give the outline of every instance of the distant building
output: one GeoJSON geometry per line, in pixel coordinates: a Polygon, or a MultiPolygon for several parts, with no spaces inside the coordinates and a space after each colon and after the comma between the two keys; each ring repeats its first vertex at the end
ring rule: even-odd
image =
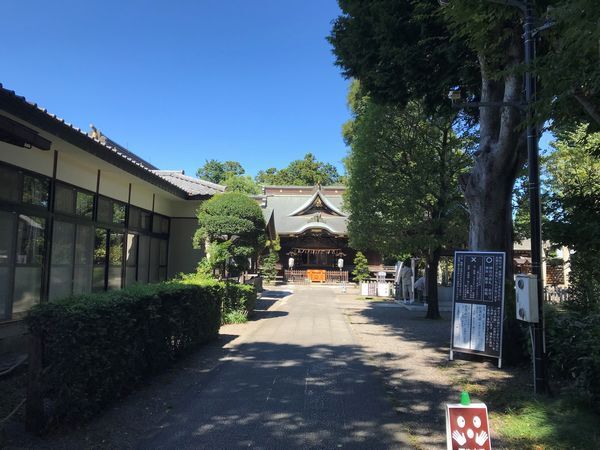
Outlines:
{"type": "MultiPolygon", "coordinates": [[[[343,258],[343,268],[346,272],[352,268],[356,252],[348,246],[347,214],[343,208],[343,200],[344,186],[264,186],[262,197],[257,197],[263,209],[265,219],[273,221],[274,229],[280,239],[281,245],[279,269],[283,271],[290,269],[293,258],[293,270],[322,270],[339,272],[338,261],[343,258]]],[[[382,262],[374,252],[367,252],[370,265],[377,265],[382,262]]]]}
{"type": "Polygon", "coordinates": [[[192,237],[197,227],[196,211],[201,202],[217,193],[223,192],[226,187],[187,176],[181,171],[163,171],[108,138],[93,126],[91,133],[85,133],[0,85],[0,351],[7,347],[9,338],[23,331],[22,318],[34,304],[73,294],[117,289],[131,284],[162,281],[180,272],[194,271],[203,253],[192,247],[192,237]]]}

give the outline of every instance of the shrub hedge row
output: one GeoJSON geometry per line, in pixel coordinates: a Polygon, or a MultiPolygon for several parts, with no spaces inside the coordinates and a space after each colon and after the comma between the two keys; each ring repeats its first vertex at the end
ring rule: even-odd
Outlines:
{"type": "Polygon", "coordinates": [[[222,324],[230,323],[230,317],[241,316],[248,317],[252,315],[256,306],[257,296],[257,292],[255,286],[248,284],[241,284],[233,282],[217,282],[212,279],[205,278],[201,275],[195,274],[189,274],[187,275],[182,275],[181,283],[188,284],[194,284],[217,283],[224,287],[224,292],[222,306],[222,324]]]}
{"type": "Polygon", "coordinates": [[[78,422],[91,416],[115,398],[124,395],[140,379],[169,365],[177,357],[204,343],[217,338],[221,322],[222,306],[226,293],[224,283],[205,281],[193,283],[167,283],[131,287],[123,290],[70,297],[60,301],[40,304],[31,310],[27,320],[31,332],[42,344],[43,372],[39,377],[40,389],[46,405],[50,405],[45,414],[48,419],[55,421],[78,422]]]}
{"type": "Polygon", "coordinates": [[[545,325],[550,376],[554,382],[565,390],[571,390],[577,397],[587,400],[596,411],[600,413],[600,312],[596,311],[583,312],[579,311],[562,310],[555,306],[549,305],[545,308],[546,321],[545,325]]]}
{"type": "Polygon", "coordinates": [[[248,317],[252,315],[256,306],[257,294],[254,286],[250,285],[230,283],[225,283],[225,289],[226,293],[224,297],[223,308],[223,317],[224,319],[232,313],[241,311],[248,317]]]}

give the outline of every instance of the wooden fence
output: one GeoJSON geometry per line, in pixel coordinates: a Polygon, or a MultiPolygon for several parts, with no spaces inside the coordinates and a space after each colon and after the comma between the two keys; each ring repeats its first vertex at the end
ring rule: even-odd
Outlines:
{"type": "MultiPolygon", "coordinates": [[[[284,270],[284,280],[287,282],[299,284],[310,284],[311,282],[309,278],[306,270],[297,270],[284,270]]],[[[349,275],[348,271],[325,270],[325,283],[339,283],[343,282],[347,283],[349,275]]]]}

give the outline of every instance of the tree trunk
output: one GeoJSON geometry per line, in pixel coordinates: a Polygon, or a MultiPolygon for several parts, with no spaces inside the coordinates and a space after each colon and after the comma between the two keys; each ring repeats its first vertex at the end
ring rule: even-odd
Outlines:
{"type": "Polygon", "coordinates": [[[441,318],[439,311],[438,293],[437,286],[437,280],[439,260],[439,249],[435,249],[427,258],[426,267],[427,298],[428,306],[426,318],[431,319],[437,319],[441,318]]]}

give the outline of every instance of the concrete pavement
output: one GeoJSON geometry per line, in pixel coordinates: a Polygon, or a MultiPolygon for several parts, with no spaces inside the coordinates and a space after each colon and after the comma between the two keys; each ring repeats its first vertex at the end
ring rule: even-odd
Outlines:
{"type": "Polygon", "coordinates": [[[209,380],[187,395],[183,403],[173,407],[173,411],[137,444],[138,448],[339,448],[404,448],[408,446],[402,439],[401,427],[385,394],[382,382],[364,362],[364,355],[335,300],[334,289],[312,286],[297,289],[295,294],[280,301],[275,310],[270,310],[271,315],[257,323],[253,330],[232,343],[230,352],[223,362],[213,370],[209,380]]]}

